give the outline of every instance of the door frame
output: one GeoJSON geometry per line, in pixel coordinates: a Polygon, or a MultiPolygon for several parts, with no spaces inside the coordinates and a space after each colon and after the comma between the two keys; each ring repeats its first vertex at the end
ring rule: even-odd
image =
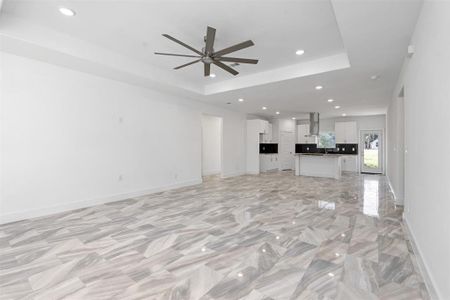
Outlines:
{"type": "Polygon", "coordinates": [[[359,151],[360,169],[360,173],[373,174],[384,174],[385,168],[385,144],[384,140],[385,138],[384,129],[360,129],[359,132],[359,145],[360,153],[359,151]],[[381,136],[379,148],[379,157],[380,167],[379,171],[376,172],[364,171],[364,154],[363,156],[364,150],[364,143],[362,138],[364,133],[367,132],[376,132],[376,131],[380,132],[381,136]]]}

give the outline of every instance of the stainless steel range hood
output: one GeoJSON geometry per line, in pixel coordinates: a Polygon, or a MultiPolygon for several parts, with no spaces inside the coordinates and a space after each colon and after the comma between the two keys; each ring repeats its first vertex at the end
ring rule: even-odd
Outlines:
{"type": "Polygon", "coordinates": [[[317,112],[310,112],[310,131],[309,136],[318,136],[319,134],[319,113],[317,112]]]}

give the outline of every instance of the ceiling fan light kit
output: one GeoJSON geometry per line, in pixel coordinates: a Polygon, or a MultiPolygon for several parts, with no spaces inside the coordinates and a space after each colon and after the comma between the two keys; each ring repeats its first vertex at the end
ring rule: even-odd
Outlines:
{"type": "Polygon", "coordinates": [[[218,51],[214,51],[214,45],[216,30],[208,25],[205,40],[205,46],[201,51],[194,48],[167,34],[161,34],[165,37],[173,41],[197,54],[198,55],[190,55],[156,52],[153,54],[159,55],[197,58],[192,61],[174,68],[176,70],[180,69],[198,62],[202,62],[204,65],[204,77],[210,76],[211,72],[211,63],[235,76],[240,73],[223,62],[230,62],[234,64],[239,64],[243,63],[250,64],[257,64],[259,60],[253,59],[230,57],[225,57],[224,55],[243,49],[250,47],[254,45],[253,41],[249,40],[231,46],[218,51]]]}

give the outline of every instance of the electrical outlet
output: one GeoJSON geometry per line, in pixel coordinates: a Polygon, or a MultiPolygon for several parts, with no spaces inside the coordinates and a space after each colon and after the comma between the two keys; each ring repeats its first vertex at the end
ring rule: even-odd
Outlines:
{"type": "Polygon", "coordinates": [[[123,175],[119,175],[118,177],[118,181],[122,181],[123,179],[123,175]]]}

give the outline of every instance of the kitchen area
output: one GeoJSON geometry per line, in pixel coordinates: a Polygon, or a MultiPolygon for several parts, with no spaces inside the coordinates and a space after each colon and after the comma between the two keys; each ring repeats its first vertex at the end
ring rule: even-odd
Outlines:
{"type": "Polygon", "coordinates": [[[292,170],[296,176],[329,177],[328,178],[340,179],[343,172],[356,173],[373,173],[378,174],[383,172],[383,134],[385,121],[384,116],[380,115],[352,118],[320,119],[319,113],[310,113],[309,116],[301,118],[263,120],[259,119],[247,120],[247,169],[250,174],[257,174],[267,172],[292,170]],[[372,134],[376,131],[377,135],[372,134]]]}

